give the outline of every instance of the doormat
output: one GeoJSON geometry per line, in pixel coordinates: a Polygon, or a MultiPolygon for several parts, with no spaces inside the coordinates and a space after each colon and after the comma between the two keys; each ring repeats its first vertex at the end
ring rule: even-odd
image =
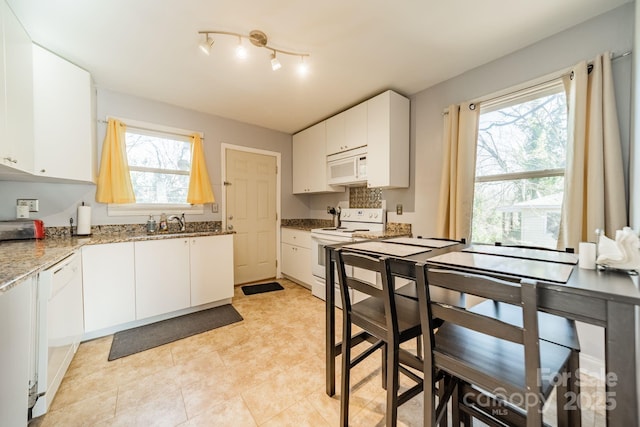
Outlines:
{"type": "Polygon", "coordinates": [[[245,295],[250,295],[267,292],[275,291],[285,289],[277,282],[270,282],[268,283],[253,285],[242,286],[242,290],[245,295]]]}
{"type": "Polygon", "coordinates": [[[165,320],[115,333],[108,359],[110,361],[146,350],[204,332],[244,320],[230,303],[221,306],[165,320]]]}

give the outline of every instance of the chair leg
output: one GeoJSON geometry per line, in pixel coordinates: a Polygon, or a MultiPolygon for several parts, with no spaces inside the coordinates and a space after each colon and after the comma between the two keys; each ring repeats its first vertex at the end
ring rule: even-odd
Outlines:
{"type": "Polygon", "coordinates": [[[348,427],[349,411],[350,372],[351,362],[351,326],[350,321],[344,319],[343,326],[342,349],[342,372],[340,404],[340,425],[343,427],[348,427]]]}
{"type": "Polygon", "coordinates": [[[387,345],[387,388],[386,392],[387,396],[386,403],[386,427],[395,427],[397,423],[398,395],[399,385],[399,349],[397,345],[387,345]]]}
{"type": "MultiPolygon", "coordinates": [[[[444,378],[439,381],[438,394],[438,405],[440,405],[440,402],[444,399],[446,391],[446,382],[445,378],[444,378]]],[[[445,411],[443,415],[439,424],[440,427],[447,427],[448,425],[448,418],[446,410],[445,411]]]]}
{"type": "Polygon", "coordinates": [[[385,342],[382,347],[382,349],[381,374],[382,388],[387,391],[387,366],[388,346],[385,342]]]}
{"type": "Polygon", "coordinates": [[[579,367],[579,352],[573,351],[570,356],[568,369],[570,374],[568,381],[568,386],[569,398],[575,402],[575,408],[569,408],[568,414],[569,416],[568,425],[572,427],[581,427],[581,408],[579,400],[580,398],[580,388],[578,379],[579,367]]]}

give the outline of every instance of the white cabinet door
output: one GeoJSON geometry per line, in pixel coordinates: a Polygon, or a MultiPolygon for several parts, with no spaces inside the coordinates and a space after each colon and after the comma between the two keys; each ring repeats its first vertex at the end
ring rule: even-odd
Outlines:
{"type": "Polygon", "coordinates": [[[367,159],[367,179],[369,187],[404,188],[409,187],[409,123],[410,117],[409,113],[410,103],[408,99],[392,91],[387,91],[367,101],[368,130],[367,159]]]}
{"type": "Polygon", "coordinates": [[[337,153],[343,151],[346,145],[345,140],[345,127],[346,115],[344,111],[326,120],[326,154],[328,155],[337,153]]]}
{"type": "Polygon", "coordinates": [[[33,49],[34,114],[35,146],[34,174],[44,176],[86,182],[94,182],[95,160],[93,131],[92,133],[91,77],[88,72],[34,44],[33,49]]]}
{"type": "Polygon", "coordinates": [[[313,126],[298,133],[293,136],[293,181],[292,186],[294,194],[333,192],[343,192],[345,187],[332,187],[327,184],[326,141],[326,122],[324,121],[313,126]]]}
{"type": "Polygon", "coordinates": [[[34,287],[32,279],[27,279],[0,295],[0,379],[0,426],[27,426],[27,420],[29,385],[29,373],[30,355],[31,323],[33,306],[31,302],[34,287]]]}
{"type": "Polygon", "coordinates": [[[134,242],[91,245],[82,247],[84,310],[85,333],[115,326],[136,320],[135,300],[134,242]]]}
{"type": "Polygon", "coordinates": [[[345,111],[345,150],[349,150],[367,145],[368,143],[367,139],[368,131],[367,103],[363,102],[345,111]]]}
{"type": "Polygon", "coordinates": [[[326,154],[329,155],[349,150],[367,145],[367,103],[363,102],[326,120],[326,145],[327,149],[326,154]]]}
{"type": "Polygon", "coordinates": [[[142,319],[190,307],[190,291],[189,240],[185,238],[134,242],[135,262],[136,306],[136,319],[142,319]]]}
{"type": "Polygon", "coordinates": [[[233,297],[234,290],[233,255],[233,235],[213,236],[190,238],[191,300],[191,306],[196,306],[233,297]]]}
{"type": "Polygon", "coordinates": [[[292,278],[297,281],[310,285],[314,282],[313,281],[311,270],[311,251],[310,249],[285,243],[281,243],[282,263],[282,273],[292,278]]]}
{"type": "Polygon", "coordinates": [[[33,120],[33,91],[32,70],[31,39],[5,2],[1,2],[3,27],[4,31],[4,76],[5,98],[1,99],[6,104],[5,117],[5,133],[1,136],[3,147],[0,160],[3,164],[29,173],[33,172],[34,139],[33,120]]]}

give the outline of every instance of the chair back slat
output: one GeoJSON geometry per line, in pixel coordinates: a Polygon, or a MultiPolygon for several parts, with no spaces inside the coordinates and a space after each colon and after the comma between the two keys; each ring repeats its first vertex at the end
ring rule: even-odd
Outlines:
{"type": "Polygon", "coordinates": [[[432,315],[446,322],[450,322],[478,332],[493,336],[519,344],[524,344],[524,340],[522,328],[498,320],[493,318],[471,312],[464,309],[446,304],[432,302],[431,307],[432,315]]]}
{"type": "Polygon", "coordinates": [[[515,305],[520,305],[521,301],[521,289],[520,284],[503,280],[472,274],[439,268],[429,268],[428,274],[428,282],[430,286],[435,286],[465,294],[469,294],[515,305]]]}

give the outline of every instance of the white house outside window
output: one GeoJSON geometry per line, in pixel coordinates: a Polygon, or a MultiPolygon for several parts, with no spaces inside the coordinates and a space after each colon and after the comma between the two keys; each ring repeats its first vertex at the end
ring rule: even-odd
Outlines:
{"type": "Polygon", "coordinates": [[[567,110],[565,93],[562,82],[558,80],[541,88],[507,96],[481,105],[478,133],[472,228],[472,241],[484,243],[497,242],[555,248],[557,243],[563,194],[567,139],[567,110]]]}

